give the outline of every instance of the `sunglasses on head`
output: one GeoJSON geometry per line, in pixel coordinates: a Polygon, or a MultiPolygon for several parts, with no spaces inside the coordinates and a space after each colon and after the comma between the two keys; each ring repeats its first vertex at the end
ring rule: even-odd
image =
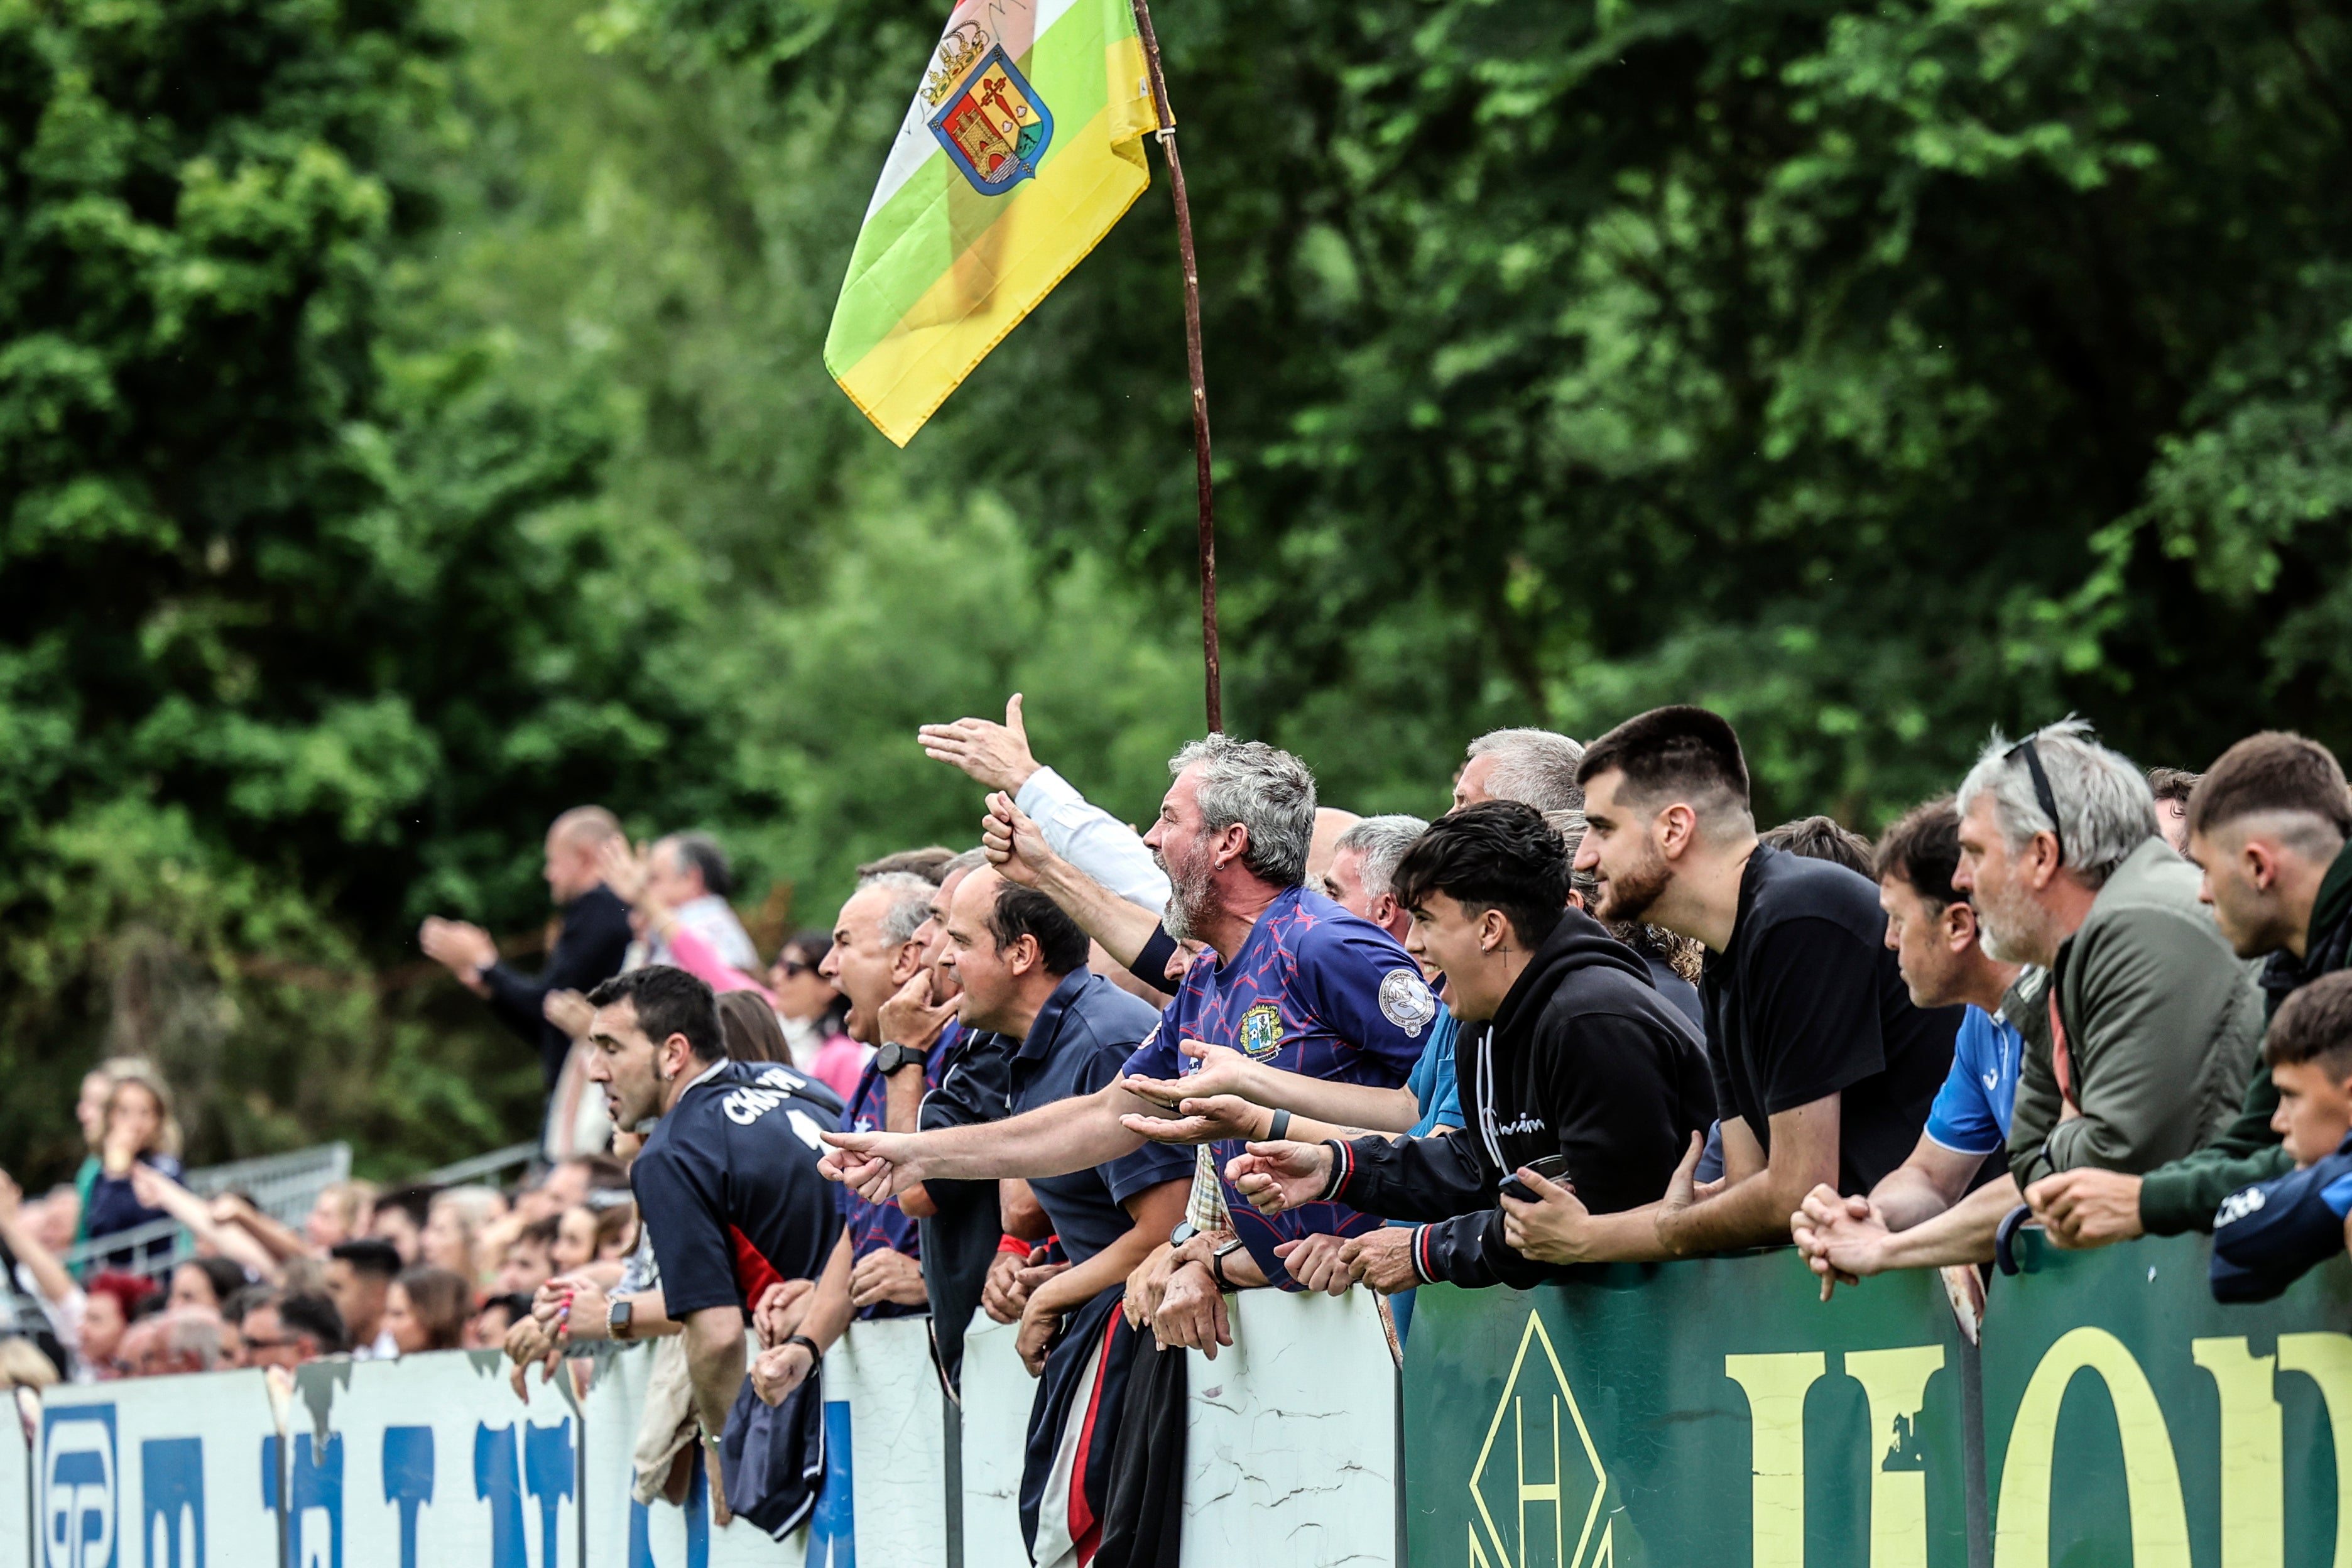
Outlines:
{"type": "Polygon", "coordinates": [[[2022,755],[2033,784],[2038,804],[2052,822],[2052,833],[2057,847],[2059,863],[2064,864],[2065,853],[2058,810],[2053,793],[2033,738],[2029,736],[2010,748],[2003,757],[2004,762],[2022,755]]]}

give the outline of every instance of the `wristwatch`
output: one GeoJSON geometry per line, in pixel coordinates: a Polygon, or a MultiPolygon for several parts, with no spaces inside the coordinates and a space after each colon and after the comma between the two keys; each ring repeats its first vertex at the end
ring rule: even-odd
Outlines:
{"type": "Polygon", "coordinates": [[[633,1300],[626,1298],[614,1297],[608,1303],[607,1323],[608,1334],[616,1342],[631,1342],[634,1334],[633,1319],[633,1300]]]}
{"type": "Polygon", "coordinates": [[[1246,1244],[1236,1238],[1214,1249],[1208,1265],[1213,1279],[1220,1290],[1229,1292],[1238,1289],[1227,1279],[1224,1268],[1224,1260],[1233,1254],[1244,1249],[1246,1244]]]}
{"type": "Polygon", "coordinates": [[[904,1045],[897,1042],[887,1042],[877,1050],[875,1060],[877,1070],[886,1078],[911,1066],[921,1066],[927,1064],[927,1052],[921,1047],[904,1045]]]}
{"type": "Polygon", "coordinates": [[[1171,1247],[1181,1247],[1199,1232],[1188,1219],[1179,1221],[1172,1229],[1169,1238],[1171,1247]]]}

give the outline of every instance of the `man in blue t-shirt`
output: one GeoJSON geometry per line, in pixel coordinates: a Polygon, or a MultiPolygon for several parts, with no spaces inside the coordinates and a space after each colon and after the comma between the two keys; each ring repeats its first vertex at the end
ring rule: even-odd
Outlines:
{"type": "MultiPolygon", "coordinates": [[[[1390,934],[1302,887],[1316,809],[1312,777],[1297,760],[1272,747],[1217,734],[1185,748],[1171,762],[1174,779],[1147,839],[1164,863],[1173,889],[1163,923],[1171,936],[1205,942],[1153,1033],[1127,1063],[1128,1074],[1157,1079],[1179,1078],[1191,1065],[1178,1048],[1186,1038],[1230,1047],[1257,1060],[1307,1076],[1385,1089],[1401,1086],[1426,1046],[1438,1006],[1418,968],[1390,934]]],[[[916,1134],[835,1134],[826,1173],[877,1196],[929,1177],[1055,1176],[1132,1153],[1145,1140],[1124,1120],[1156,1121],[1162,1107],[1118,1083],[993,1124],[916,1134]]],[[[1327,1203],[1266,1221],[1222,1182],[1234,1232],[1185,1227],[1130,1291],[1130,1313],[1149,1319],[1160,1342],[1203,1349],[1230,1342],[1221,1289],[1291,1283],[1276,1247],[1315,1233],[1352,1235],[1379,1226],[1378,1219],[1327,1203]]],[[[1013,881],[1035,880],[1034,826],[998,798],[985,834],[992,858],[1013,881]]]]}
{"type": "Polygon", "coordinates": [[[2271,1121],[2295,1169],[2290,1173],[2244,1186],[2223,1200],[2216,1215],[2210,1286],[2216,1299],[2224,1302],[2268,1300],[2281,1294],[2305,1272],[2345,1249],[2352,1228],[2352,973],[2338,971],[2302,985],[2282,1003],[2268,1029],[2263,1055],[2279,1098],[2271,1121]]]}
{"type": "Polygon", "coordinates": [[[1951,797],[1942,797],[1916,807],[1887,830],[1874,854],[1881,905],[1887,914],[1886,936],[1914,1004],[1924,1008],[1967,1003],[1956,1039],[1954,1058],[1912,1154],[1874,1185],[1866,1199],[1818,1186],[1791,1222],[1792,1235],[1828,1292],[1838,1283],[1895,1268],[1974,1261],[1990,1258],[1992,1237],[2001,1219],[2020,1201],[2006,1173],[2005,1146],[2026,1042],[2014,1018],[2042,1020],[2048,973],[2000,962],[1983,950],[1974,907],[1950,883],[1958,861],[1959,816],[1951,797]]]}

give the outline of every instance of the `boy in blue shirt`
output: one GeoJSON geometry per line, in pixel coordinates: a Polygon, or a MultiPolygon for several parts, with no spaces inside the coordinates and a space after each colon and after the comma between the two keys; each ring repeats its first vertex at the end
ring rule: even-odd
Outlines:
{"type": "Polygon", "coordinates": [[[2217,1213],[2210,1283],[2215,1299],[2225,1302],[2267,1300],[2282,1293],[2305,1271],[2346,1248],[2352,1229],[2352,972],[2337,971],[2298,989],[2281,1005],[2267,1032],[2263,1054],[2280,1100],[2270,1122],[2297,1168],[2290,1174],[2245,1186],[2226,1198],[2217,1213]]]}

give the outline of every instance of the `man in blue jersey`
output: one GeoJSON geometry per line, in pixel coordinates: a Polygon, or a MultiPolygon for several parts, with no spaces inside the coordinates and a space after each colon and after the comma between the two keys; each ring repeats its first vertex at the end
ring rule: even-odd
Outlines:
{"type": "MultiPolygon", "coordinates": [[[[1864,1197],[1842,1195],[1828,1184],[1817,1186],[1791,1219],[1792,1236],[1822,1283],[1824,1300],[1837,1284],[1889,1268],[1973,1260],[2018,1199],[2013,1183],[2000,1178],[1979,1185],[1980,1171],[2005,1149],[2025,1043],[2013,1016],[2039,1022],[2047,972],[1996,960],[1982,946],[1974,908],[1950,883],[1959,858],[1959,815],[1948,795],[1917,806],[1890,827],[1876,848],[1874,868],[1887,920],[1885,944],[1894,951],[1914,1005],[1925,1008],[1967,1003],[1950,1069],[1914,1152],[1864,1197]]],[[[1995,1178],[2006,1177],[2005,1161],[2000,1161],[1995,1178]]]]}
{"type": "Polygon", "coordinates": [[[714,1449],[745,1378],[744,1335],[747,1312],[775,1282],[815,1277],[841,1234],[837,1203],[816,1171],[821,1134],[837,1121],[843,1107],[830,1089],[780,1065],[736,1062],[727,1057],[713,992],[685,971],[656,964],[611,978],[593,990],[589,1079],[604,1088],[615,1127],[632,1129],[656,1121],[629,1173],[659,1275],[659,1322],[637,1322],[636,1299],[621,1294],[611,1300],[606,1325],[616,1341],[682,1329],[696,1411],[707,1446],[714,1449]]]}
{"type": "MultiPolygon", "coordinates": [[[[1383,1088],[1402,1085],[1425,1046],[1438,1006],[1416,964],[1390,934],[1302,886],[1315,817],[1314,781],[1302,763],[1276,748],[1217,734],[1186,747],[1171,762],[1174,779],[1148,839],[1171,879],[1165,924],[1171,935],[1206,942],[1151,1036],[1126,1064],[1129,1074],[1157,1080],[1179,1077],[1192,1066],[1178,1048],[1186,1038],[1224,1045],[1295,1073],[1383,1088]]],[[[1118,1083],[995,1124],[915,1134],[835,1134],[826,1172],[876,1196],[936,1176],[1056,1176],[1133,1152],[1145,1140],[1122,1119],[1157,1120],[1162,1107],[1118,1083]]],[[[1312,1234],[1360,1235],[1381,1222],[1335,1204],[1319,1204],[1270,1219],[1258,1215],[1216,1174],[1234,1229],[1178,1232],[1150,1321],[1159,1342],[1204,1349],[1230,1341],[1220,1288],[1293,1284],[1276,1248],[1312,1234]]],[[[992,799],[989,849],[1010,879],[1034,879],[1023,846],[1036,830],[1005,802],[992,799]]]]}

